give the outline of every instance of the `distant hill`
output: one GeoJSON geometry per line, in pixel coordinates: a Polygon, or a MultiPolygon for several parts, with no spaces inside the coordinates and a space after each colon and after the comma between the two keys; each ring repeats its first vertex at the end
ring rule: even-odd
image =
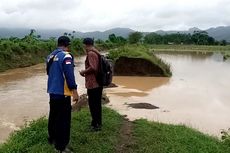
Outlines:
{"type": "MultiPolygon", "coordinates": [[[[92,37],[92,38],[105,40],[108,39],[108,36],[113,33],[117,36],[121,36],[127,38],[129,34],[129,33],[134,32],[134,30],[127,28],[115,28],[113,29],[107,30],[103,32],[98,31],[90,32],[75,32],[74,36],[78,37],[79,38],[92,37]]],[[[30,29],[16,28],[12,29],[6,28],[0,28],[0,38],[8,38],[12,36],[13,37],[17,37],[22,38],[26,35],[30,33],[30,29]]],[[[36,34],[41,36],[42,39],[48,39],[51,37],[58,37],[66,32],[68,33],[72,33],[72,31],[71,30],[59,29],[47,30],[49,29],[36,29],[36,34]]]]}
{"type": "Polygon", "coordinates": [[[222,26],[220,27],[207,29],[206,31],[207,31],[209,35],[213,37],[217,40],[227,40],[225,41],[230,42],[230,26],[225,26],[227,27],[222,26]]]}
{"type": "MultiPolygon", "coordinates": [[[[213,37],[214,38],[219,41],[224,40],[228,41],[229,43],[230,41],[230,26],[220,26],[220,27],[205,29],[207,30],[202,30],[208,32],[209,36],[213,37]]],[[[167,34],[180,33],[187,33],[185,34],[191,33],[191,34],[195,31],[201,31],[201,29],[195,27],[193,28],[188,29],[190,30],[184,31],[166,31],[160,30],[155,32],[158,34],[163,35],[167,34]]]]}
{"type": "MultiPolygon", "coordinates": [[[[88,37],[92,37],[96,39],[100,39],[104,40],[108,39],[108,36],[113,33],[117,36],[121,36],[127,38],[130,33],[134,32],[134,30],[127,28],[114,28],[101,32],[102,31],[86,32],[81,32],[77,31],[74,35],[77,37],[81,38],[88,37]]],[[[207,31],[209,35],[213,37],[217,40],[225,40],[229,42],[230,42],[230,26],[221,26],[219,27],[207,29],[203,31],[207,31]]],[[[0,28],[0,38],[8,38],[12,36],[21,38],[30,33],[30,29],[16,28],[12,29],[8,28],[0,28]]],[[[36,29],[36,33],[41,36],[42,39],[47,39],[51,37],[57,37],[64,34],[65,32],[69,33],[73,33],[72,32],[71,30],[61,29],[50,29],[52,30],[44,29],[36,29]]],[[[155,32],[162,35],[166,34],[179,33],[191,33],[191,34],[195,31],[199,31],[200,29],[195,27],[191,28],[186,31],[166,31],[160,30],[155,32]]],[[[144,34],[150,33],[148,32],[144,32],[144,34]]]]}

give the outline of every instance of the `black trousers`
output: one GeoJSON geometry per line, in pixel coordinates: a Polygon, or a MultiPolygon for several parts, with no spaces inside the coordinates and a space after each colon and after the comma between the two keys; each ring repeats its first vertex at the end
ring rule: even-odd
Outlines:
{"type": "Polygon", "coordinates": [[[89,89],[87,90],[88,98],[88,102],[91,114],[92,119],[91,126],[96,127],[98,127],[102,125],[102,106],[101,102],[102,94],[103,87],[97,87],[99,88],[89,89]]]}
{"type": "Polygon", "coordinates": [[[48,126],[49,140],[52,140],[50,141],[54,142],[55,146],[56,149],[61,151],[65,150],[65,149],[69,142],[70,138],[70,134],[71,116],[71,97],[67,96],[69,97],[64,97],[61,99],[50,99],[50,109],[48,122],[48,126]]]}

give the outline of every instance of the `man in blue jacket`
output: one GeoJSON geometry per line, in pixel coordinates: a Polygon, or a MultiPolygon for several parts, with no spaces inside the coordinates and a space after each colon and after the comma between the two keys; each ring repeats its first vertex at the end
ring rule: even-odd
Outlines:
{"type": "Polygon", "coordinates": [[[77,85],[75,81],[74,70],[74,58],[69,52],[70,39],[66,36],[62,36],[58,38],[58,46],[47,58],[47,65],[48,83],[48,87],[47,91],[50,97],[50,108],[48,126],[48,131],[49,135],[48,140],[50,144],[54,144],[56,149],[61,152],[65,150],[69,142],[70,136],[71,111],[71,96],[73,96],[73,101],[78,101],[77,85]]]}

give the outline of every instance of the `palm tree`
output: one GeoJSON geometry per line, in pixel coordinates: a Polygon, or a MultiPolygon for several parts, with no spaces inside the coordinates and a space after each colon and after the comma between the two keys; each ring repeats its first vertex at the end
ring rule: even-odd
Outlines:
{"type": "Polygon", "coordinates": [[[74,30],[73,29],[71,38],[74,39],[76,31],[74,30]]]}

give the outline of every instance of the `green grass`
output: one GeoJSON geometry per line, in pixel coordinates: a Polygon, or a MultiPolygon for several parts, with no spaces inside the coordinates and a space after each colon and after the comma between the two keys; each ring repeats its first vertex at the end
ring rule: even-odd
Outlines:
{"type": "MultiPolygon", "coordinates": [[[[102,153],[115,152],[115,145],[118,141],[119,130],[121,125],[122,117],[115,112],[107,108],[103,108],[103,130],[100,132],[92,132],[89,130],[90,120],[89,109],[83,109],[79,112],[74,112],[72,115],[71,140],[70,145],[74,150],[74,152],[87,153],[102,153]]],[[[0,146],[0,153],[51,153],[55,152],[54,147],[50,146],[47,142],[47,118],[42,118],[32,122],[29,127],[23,129],[13,134],[6,143],[0,146]]]]}
{"type": "MultiPolygon", "coordinates": [[[[10,69],[22,67],[25,67],[33,65],[40,63],[44,63],[48,54],[54,50],[57,46],[56,41],[55,39],[45,40],[40,40],[32,38],[26,37],[30,39],[26,39],[13,38],[5,39],[0,39],[0,72],[10,69]]],[[[75,55],[80,55],[84,54],[83,47],[83,45],[80,39],[73,39],[71,40],[72,42],[70,48],[71,48],[71,52],[75,55]]]]}
{"type": "Polygon", "coordinates": [[[125,45],[127,46],[120,47],[109,51],[108,57],[114,61],[116,61],[120,57],[124,56],[122,57],[139,58],[145,59],[160,67],[163,71],[165,76],[171,76],[172,74],[170,69],[170,65],[166,63],[161,59],[155,56],[152,52],[148,50],[148,48],[142,45],[125,45]]]}
{"type": "MultiPolygon", "coordinates": [[[[132,135],[133,143],[129,146],[129,151],[135,153],[226,153],[230,152],[229,134],[224,135],[229,137],[224,139],[227,141],[221,141],[216,138],[208,136],[190,128],[180,125],[170,125],[153,122],[149,122],[141,119],[130,123],[134,125],[132,127],[132,135]]],[[[111,109],[103,107],[103,128],[101,132],[92,132],[89,130],[90,116],[89,111],[86,107],[79,112],[74,112],[72,115],[72,119],[71,138],[70,145],[73,149],[73,152],[86,153],[112,153],[116,152],[116,146],[120,141],[120,131],[123,121],[123,117],[111,109]]],[[[42,118],[32,122],[29,127],[27,127],[13,134],[6,143],[0,146],[0,153],[54,153],[54,147],[49,145],[47,142],[47,118],[42,118]]]]}
{"type": "Polygon", "coordinates": [[[216,138],[205,135],[195,130],[182,125],[169,125],[153,122],[149,122],[145,120],[139,120],[134,122],[134,139],[136,139],[136,144],[138,145],[133,146],[135,152],[140,153],[196,153],[230,153],[230,145],[228,146],[216,138]]]}

